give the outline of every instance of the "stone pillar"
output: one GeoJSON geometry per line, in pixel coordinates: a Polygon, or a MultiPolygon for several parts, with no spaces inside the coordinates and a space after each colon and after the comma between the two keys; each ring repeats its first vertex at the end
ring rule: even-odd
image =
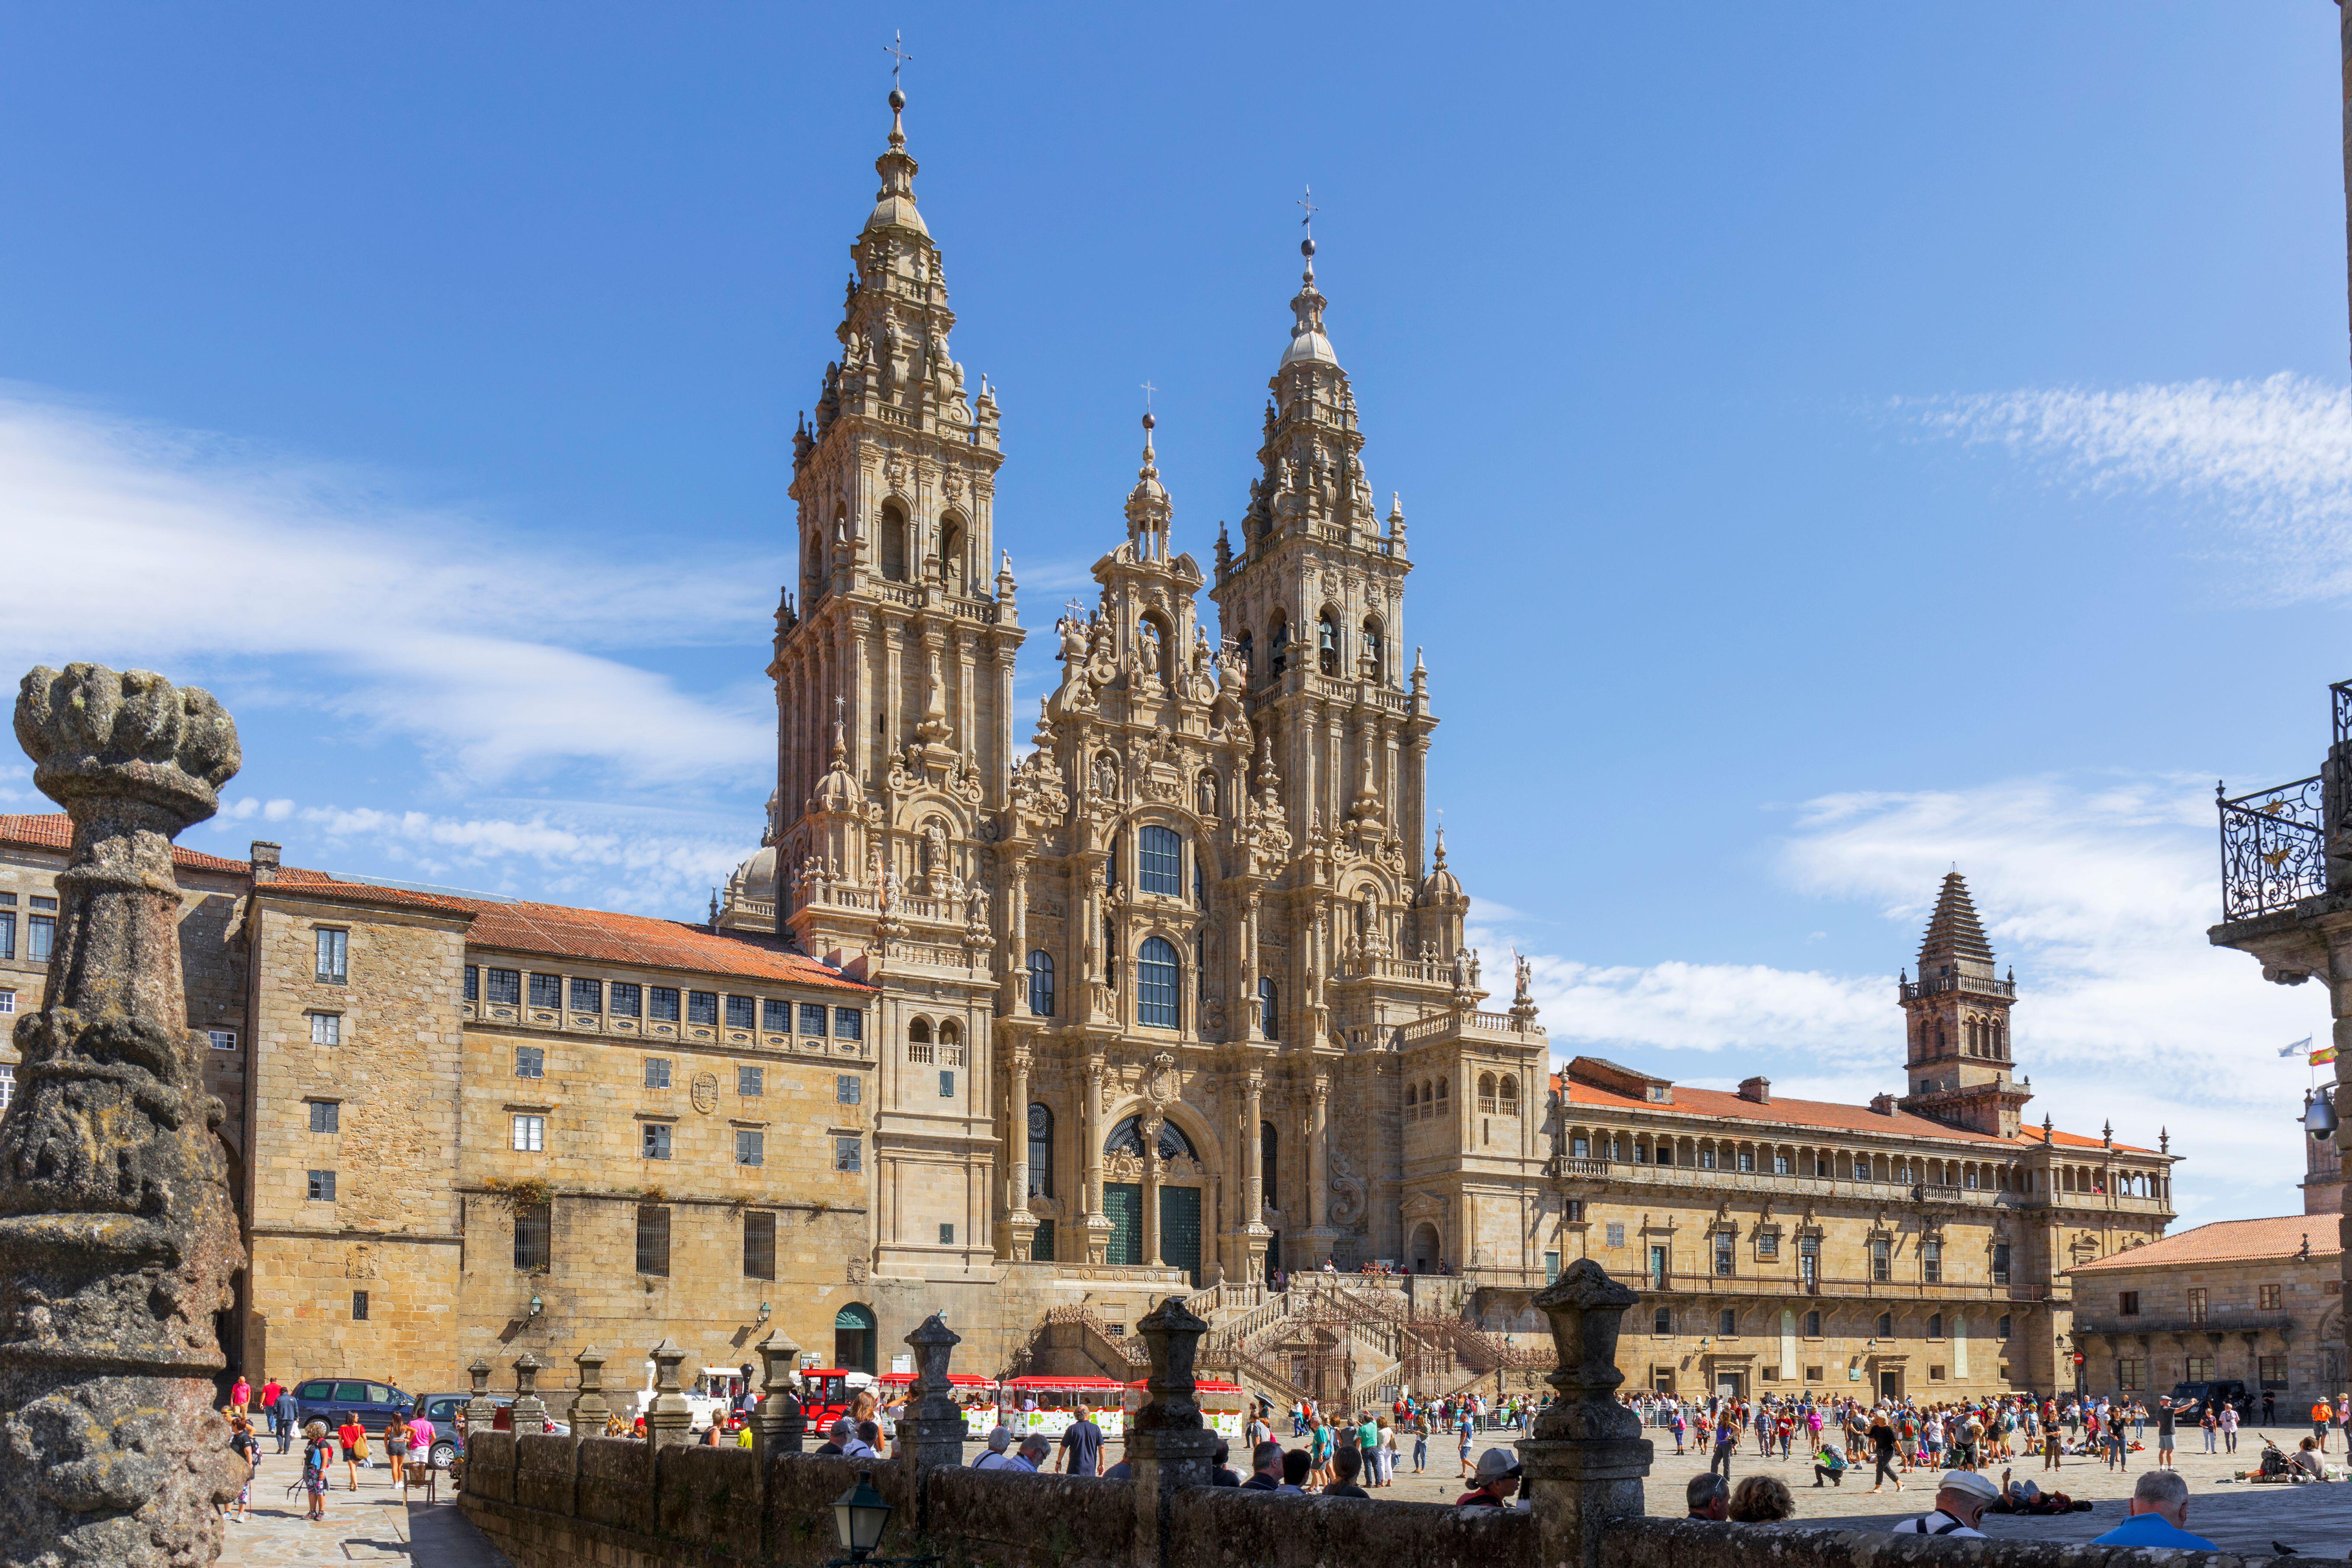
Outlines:
{"type": "MultiPolygon", "coordinates": [[[[1259,925],[1259,893],[1254,889],[1245,896],[1245,910],[1241,927],[1243,960],[1242,989],[1247,1026],[1243,1037],[1252,1043],[1268,1038],[1260,992],[1261,969],[1258,947],[1259,925]]],[[[1245,787],[1243,799],[1246,802],[1245,787]]]]}
{"type": "MultiPolygon", "coordinates": [[[[220,1510],[239,1486],[223,1418],[212,1409],[214,1379],[226,1366],[213,1324],[243,1259],[216,1128],[222,1113],[203,1085],[205,1043],[187,1027],[172,838],[217,810],[217,792],[241,763],[234,722],[208,693],[146,673],[77,664],[27,674],[15,710],[16,734],[35,764],[34,781],[73,821],[68,867],[56,878],[60,913],[41,1011],[16,1024],[19,1091],[0,1127],[0,1564],[212,1561],[223,1540],[220,1510]]],[[[83,588],[100,607],[104,586],[83,588]]]]}
{"type": "Polygon", "coordinates": [[[512,1364],[517,1378],[517,1394],[511,1412],[511,1426],[517,1437],[529,1434],[544,1434],[548,1426],[546,1406],[535,1391],[535,1380],[541,1365],[536,1357],[527,1351],[515,1359],[512,1364]]]}
{"type": "Polygon", "coordinates": [[[602,1389],[602,1373],[606,1354],[593,1345],[583,1350],[574,1358],[578,1372],[575,1394],[566,1418],[574,1436],[600,1436],[612,1412],[602,1389]]]}
{"type": "Polygon", "coordinates": [[[1580,1258],[1533,1300],[1549,1317],[1559,1364],[1548,1379],[1557,1394],[1536,1424],[1532,1438],[1517,1443],[1537,1524],[1542,1568],[1598,1568],[1601,1537],[1615,1522],[1643,1516],[1643,1481],[1653,1460],[1653,1445],[1642,1437],[1639,1418],[1614,1397],[1623,1376],[1614,1363],[1622,1315],[1638,1301],[1635,1292],[1613,1280],[1599,1264],[1580,1258]]]}
{"type": "Polygon", "coordinates": [[[1105,1265],[1111,1224],[1104,1211],[1101,1109],[1104,1064],[1097,1045],[1088,1057],[1081,1121],[1084,1161],[1085,1212],[1083,1223],[1088,1264],[1098,1267],[1105,1265]]]}
{"type": "Polygon", "coordinates": [[[488,1394],[488,1380],[493,1369],[486,1358],[478,1356],[467,1367],[471,1384],[471,1396],[462,1417],[469,1432],[478,1426],[484,1430],[492,1429],[496,1408],[488,1394]]]}
{"type": "Polygon", "coordinates": [[[1013,1261],[1024,1262],[1032,1260],[1035,1218],[1027,1207],[1030,1182],[1028,1145],[1030,1048],[1024,1037],[1015,1041],[1011,1051],[1010,1108],[1012,1191],[1007,1220],[1010,1245],[1009,1254],[1013,1261]]]}
{"type": "Polygon", "coordinates": [[[1142,1127],[1145,1153],[1142,1163],[1142,1262],[1150,1267],[1163,1264],[1160,1220],[1160,1194],[1164,1165],[1158,1152],[1157,1141],[1161,1123],[1157,1116],[1147,1118],[1142,1127]]]}
{"type": "Polygon", "coordinates": [[[648,1466],[656,1463],[659,1447],[691,1442],[691,1413],[678,1380],[678,1368],[688,1353],[667,1337],[646,1352],[656,1367],[656,1394],[646,1413],[648,1466]]]}
{"type": "Polygon", "coordinates": [[[940,1314],[935,1312],[907,1336],[905,1342],[914,1352],[916,1374],[905,1425],[912,1426],[911,1451],[918,1469],[961,1464],[965,1423],[950,1382],[950,1355],[961,1338],[946,1326],[940,1314]]]}
{"type": "Polygon", "coordinates": [[[763,1362],[762,1397],[753,1415],[754,1447],[761,1476],[766,1477],[769,1458],[775,1452],[803,1452],[806,1423],[800,1394],[791,1380],[797,1364],[799,1347],[779,1330],[772,1331],[756,1348],[763,1362]]]}
{"type": "Polygon", "coordinates": [[[1207,1427],[1196,1402],[1195,1360],[1207,1323],[1186,1308],[1181,1296],[1170,1295],[1137,1324],[1150,1356],[1146,1402],[1127,1425],[1125,1456],[1132,1468],[1139,1522],[1133,1560],[1139,1568],[1164,1568],[1176,1556],[1167,1532],[1167,1505],[1176,1489],[1208,1486],[1216,1437],[1207,1427]]]}

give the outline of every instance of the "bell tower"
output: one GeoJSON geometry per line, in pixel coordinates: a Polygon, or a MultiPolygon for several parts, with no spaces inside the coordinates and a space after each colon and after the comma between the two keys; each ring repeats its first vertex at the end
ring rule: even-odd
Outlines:
{"type": "Polygon", "coordinates": [[[1919,977],[1898,979],[1898,1000],[1906,1016],[1908,1093],[1897,1101],[1901,1109],[1944,1122],[1998,1136],[2014,1135],[2031,1090],[2014,1080],[2009,1017],[2015,997],[2013,969],[2007,979],[1996,977],[1993,954],[1964,880],[1956,868],[1945,878],[1918,955],[1919,977]]]}

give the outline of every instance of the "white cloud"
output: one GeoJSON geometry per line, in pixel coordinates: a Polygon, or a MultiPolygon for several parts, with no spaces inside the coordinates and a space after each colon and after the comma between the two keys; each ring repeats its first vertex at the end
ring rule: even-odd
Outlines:
{"type": "Polygon", "coordinates": [[[702,697],[595,649],[761,640],[782,563],[718,562],[668,551],[602,551],[578,538],[556,553],[480,518],[405,505],[364,475],[50,403],[23,392],[0,395],[0,543],[20,580],[54,584],[58,591],[16,595],[0,625],[0,656],[19,667],[80,658],[168,667],[176,677],[240,681],[246,700],[303,701],[417,742],[440,768],[470,781],[496,780],[554,763],[588,762],[636,784],[757,773],[773,743],[756,692],[702,697]],[[91,614],[89,594],[105,594],[105,614],[91,614]]]}
{"type": "Polygon", "coordinates": [[[2109,391],[2062,388],[1895,401],[1898,415],[1926,432],[1975,445],[1998,445],[2028,460],[2049,463],[2095,490],[2174,491],[2194,499],[2230,523],[2261,571],[2247,574],[2247,589],[2263,598],[2336,597],[2352,591],[2352,392],[2341,385],[2282,373],[2262,381],[2153,384],[2109,391]]]}
{"type": "MultiPolygon", "coordinates": [[[[1887,970],[1866,978],[1760,966],[1679,963],[1603,968],[1549,954],[1532,958],[1536,994],[1558,1055],[1699,1051],[1726,1084],[1756,1070],[1775,1078],[1775,1094],[1849,1102],[1901,1087],[1903,1046],[1892,971],[1911,961],[1942,875],[1958,862],[2001,961],[2018,969],[2015,1051],[2038,1096],[2028,1114],[2094,1135],[2111,1118],[2120,1140],[2149,1145],[2168,1127],[2175,1152],[2189,1155],[2179,1184],[2184,1220],[2292,1209],[2304,1153],[2293,1121],[2309,1069],[2276,1055],[2279,1047],[2310,1033],[2326,1038],[2327,1000],[2316,984],[2287,989],[2265,984],[2250,957],[2210,945],[2204,931],[2219,915],[2211,805],[2198,780],[2018,780],[1973,790],[1827,796],[1802,806],[1778,853],[1780,873],[1799,892],[1864,905],[1885,923],[1887,970]]],[[[1489,926],[1478,937],[1496,954],[1509,932],[1489,926]]],[[[1657,1070],[1693,1076],[1674,1063],[1649,1062],[1657,1070]]],[[[1508,984],[1498,966],[1488,984],[1508,984]]]]}

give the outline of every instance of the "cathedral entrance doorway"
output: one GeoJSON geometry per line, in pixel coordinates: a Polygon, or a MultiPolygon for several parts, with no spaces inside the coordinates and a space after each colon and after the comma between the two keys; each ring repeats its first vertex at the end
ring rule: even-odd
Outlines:
{"type": "Polygon", "coordinates": [[[1416,1227],[1413,1233],[1411,1249],[1413,1272],[1423,1275],[1433,1273],[1443,1258],[1438,1235],[1433,1226],[1425,1222],[1416,1227]]]}
{"type": "Polygon", "coordinates": [[[1103,1189],[1103,1211],[1112,1225],[1105,1260],[1110,1265],[1133,1267],[1143,1263],[1143,1188],[1139,1183],[1106,1183],[1103,1189]]]}
{"type": "Polygon", "coordinates": [[[840,1308],[835,1320],[835,1365],[845,1370],[871,1373],[876,1370],[876,1318],[871,1309],[861,1303],[852,1303],[840,1308]]]}
{"type": "Polygon", "coordinates": [[[1160,1259],[1165,1266],[1186,1270],[1192,1288],[1199,1289],[1202,1284],[1202,1194],[1197,1187],[1161,1186],[1159,1190],[1160,1259]]]}

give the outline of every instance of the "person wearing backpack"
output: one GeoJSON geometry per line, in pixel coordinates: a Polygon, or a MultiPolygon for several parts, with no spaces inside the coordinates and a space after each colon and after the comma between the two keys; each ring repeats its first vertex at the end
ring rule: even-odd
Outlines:
{"type": "Polygon", "coordinates": [[[324,1522],[324,1497],[331,1483],[331,1448],[323,1421],[314,1420],[303,1430],[306,1440],[300,1485],[306,1492],[309,1520],[324,1522]]]}

